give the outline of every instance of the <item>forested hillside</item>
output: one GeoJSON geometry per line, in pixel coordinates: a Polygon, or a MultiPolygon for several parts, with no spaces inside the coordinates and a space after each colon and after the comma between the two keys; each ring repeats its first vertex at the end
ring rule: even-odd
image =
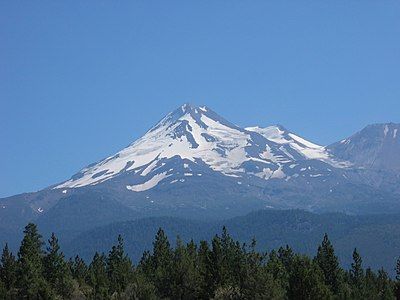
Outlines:
{"type": "Polygon", "coordinates": [[[396,267],[397,278],[393,281],[383,268],[375,272],[369,268],[365,269],[358,249],[353,249],[351,266],[347,271],[341,267],[333,245],[325,234],[321,243],[315,246],[315,255],[311,257],[294,252],[288,245],[268,252],[256,251],[256,240],[252,240],[247,244],[241,243],[232,238],[224,226],[220,235],[215,235],[210,242],[202,240],[198,244],[192,240],[185,244],[179,237],[172,246],[161,227],[154,238],[152,250],[144,252],[138,264],[133,264],[125,251],[123,238],[118,236],[116,242],[107,253],[96,253],[88,265],[79,255],[67,261],[60,247],[57,238],[53,233],[44,247],[43,239],[34,223],[30,223],[25,227],[24,236],[17,254],[13,254],[6,245],[2,254],[0,268],[0,299],[334,299],[400,299],[400,259],[396,267]]]}
{"type": "Polygon", "coordinates": [[[91,259],[96,251],[107,251],[115,242],[115,238],[119,233],[123,236],[127,253],[135,263],[139,261],[143,252],[151,249],[154,236],[160,226],[174,245],[178,234],[184,242],[188,242],[192,239],[197,242],[204,240],[210,241],[215,234],[219,233],[222,227],[226,226],[233,237],[241,242],[247,242],[256,237],[258,251],[270,251],[288,243],[298,254],[315,255],[315,247],[320,241],[322,236],[327,232],[333,242],[342,267],[349,268],[352,261],[351,252],[357,247],[364,259],[365,265],[375,270],[385,268],[391,276],[395,276],[393,266],[400,254],[400,216],[396,214],[390,215],[353,216],[338,213],[316,214],[300,210],[261,210],[239,217],[223,221],[205,222],[169,217],[147,218],[132,221],[115,223],[88,231],[80,235],[72,241],[64,242],[64,238],[59,236],[67,255],[73,255],[78,254],[87,261],[91,259]]]}

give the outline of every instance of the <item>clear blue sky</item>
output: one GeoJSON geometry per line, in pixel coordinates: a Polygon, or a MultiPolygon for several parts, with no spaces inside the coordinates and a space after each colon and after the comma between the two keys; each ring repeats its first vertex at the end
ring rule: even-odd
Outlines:
{"type": "Polygon", "coordinates": [[[0,197],[39,189],[68,178],[82,167],[116,152],[141,135],[168,112],[185,102],[207,105],[231,121],[242,126],[279,124],[317,143],[328,144],[351,134],[369,123],[384,122],[400,122],[400,1],[0,1],[0,197]]]}

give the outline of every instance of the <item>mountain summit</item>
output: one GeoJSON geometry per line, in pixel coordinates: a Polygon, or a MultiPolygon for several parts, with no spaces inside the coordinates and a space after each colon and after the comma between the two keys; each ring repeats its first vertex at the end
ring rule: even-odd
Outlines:
{"type": "Polygon", "coordinates": [[[329,151],[335,156],[341,159],[353,161],[355,165],[365,168],[369,168],[377,170],[385,169],[387,170],[400,171],[400,124],[390,123],[386,123],[382,124],[374,124],[366,127],[352,136],[339,142],[333,144],[328,147],[329,151]]]}
{"type": "Polygon", "coordinates": [[[245,214],[258,209],[305,209],[311,211],[340,211],[354,214],[400,212],[400,179],[397,172],[400,168],[399,125],[390,123],[386,124],[371,125],[350,137],[327,147],[310,142],[280,125],[242,128],[227,120],[207,107],[184,104],[164,117],[140,138],[117,153],[84,168],[68,180],[37,192],[0,199],[0,241],[5,231],[12,238],[28,221],[35,221],[43,228],[50,228],[69,238],[78,233],[101,225],[148,216],[176,216],[199,219],[221,219],[245,214]]]}
{"type": "Polygon", "coordinates": [[[300,161],[316,159],[333,166],[340,168],[346,166],[346,162],[340,162],[333,159],[323,147],[312,143],[288,131],[280,126],[273,126],[265,128],[251,127],[243,129],[231,123],[207,107],[185,104],[168,114],[142,137],[114,155],[85,168],[68,180],[54,188],[76,188],[91,185],[96,185],[119,176],[130,174],[130,184],[125,186],[128,190],[140,192],[154,187],[163,180],[170,177],[179,175],[176,166],[178,160],[185,169],[184,176],[200,176],[190,171],[189,164],[195,164],[230,177],[242,177],[255,176],[266,180],[274,178],[289,178],[300,161]]]}

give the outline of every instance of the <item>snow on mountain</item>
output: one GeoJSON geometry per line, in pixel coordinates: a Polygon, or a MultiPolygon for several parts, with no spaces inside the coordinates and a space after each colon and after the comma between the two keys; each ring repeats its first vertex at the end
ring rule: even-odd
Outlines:
{"type": "Polygon", "coordinates": [[[157,162],[162,159],[168,159],[178,155],[181,159],[187,159],[194,162],[199,158],[213,169],[228,175],[234,172],[247,157],[244,148],[248,143],[249,135],[245,132],[219,117],[206,107],[196,107],[186,104],[169,114],[142,137],[118,153],[92,166],[87,167],[81,171],[78,179],[72,179],[56,187],[58,188],[67,187],[71,188],[97,184],[113,177],[124,171],[135,171],[145,176],[157,166],[157,162]]]}
{"type": "Polygon", "coordinates": [[[102,183],[122,174],[131,173],[135,178],[130,185],[125,186],[129,190],[138,192],[153,188],[163,180],[174,175],[175,169],[164,167],[173,158],[179,158],[184,163],[204,164],[214,171],[219,172],[226,176],[237,177],[252,175],[265,179],[278,178],[286,178],[285,169],[293,169],[293,164],[303,160],[319,160],[336,167],[342,167],[346,165],[334,160],[324,147],[311,143],[279,126],[273,126],[265,128],[251,127],[244,129],[237,126],[224,119],[208,108],[185,104],[176,110],[170,113],[142,137],[118,153],[83,169],[69,180],[54,188],[75,188],[102,183]]]}
{"type": "Polygon", "coordinates": [[[26,223],[36,220],[41,227],[54,229],[57,223],[66,234],[85,231],[93,227],[118,221],[149,216],[177,216],[196,219],[223,219],[244,214],[251,211],[268,208],[281,209],[304,209],[312,211],[338,211],[352,214],[400,212],[399,196],[400,192],[400,125],[391,123],[371,125],[352,136],[330,146],[324,147],[310,142],[280,126],[242,128],[231,123],[208,108],[185,104],[167,115],[140,138],[114,155],[86,167],[66,181],[34,193],[28,193],[0,199],[0,229],[8,228],[12,232],[19,231],[26,223]]]}
{"type": "Polygon", "coordinates": [[[331,154],[340,159],[352,161],[357,167],[379,170],[389,170],[396,171],[400,170],[400,136],[398,132],[400,129],[400,124],[390,123],[386,123],[384,124],[377,124],[369,125],[360,131],[349,137],[341,141],[328,146],[327,149],[331,154]]]}
{"type": "Polygon", "coordinates": [[[304,139],[288,131],[287,129],[280,125],[276,125],[263,128],[257,126],[255,127],[247,127],[246,130],[252,131],[256,132],[260,134],[270,141],[274,142],[281,145],[287,146],[291,148],[299,153],[306,159],[315,159],[323,161],[336,167],[345,167],[349,166],[349,163],[345,161],[339,161],[335,160],[325,147],[315,144],[304,139]]]}

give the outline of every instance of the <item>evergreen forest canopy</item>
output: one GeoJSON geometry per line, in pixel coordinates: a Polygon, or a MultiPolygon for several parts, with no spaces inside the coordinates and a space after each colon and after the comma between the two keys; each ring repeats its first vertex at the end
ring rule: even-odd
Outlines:
{"type": "Polygon", "coordinates": [[[97,252],[88,265],[80,256],[67,260],[61,250],[56,235],[52,234],[46,246],[35,224],[31,223],[25,227],[24,236],[17,255],[13,254],[7,245],[3,249],[0,264],[0,299],[400,299],[400,258],[395,266],[397,276],[392,280],[384,269],[375,272],[369,268],[364,269],[361,256],[355,248],[353,254],[353,262],[349,271],[341,268],[333,246],[326,234],[317,249],[315,257],[311,258],[294,252],[288,245],[268,253],[255,251],[256,241],[252,240],[249,245],[239,243],[232,238],[224,226],[220,235],[216,235],[210,242],[202,241],[197,245],[193,240],[186,244],[178,237],[176,244],[173,248],[161,227],[155,237],[152,252],[145,251],[139,263],[135,267],[125,252],[123,239],[119,235],[116,243],[107,254],[97,252]]]}

